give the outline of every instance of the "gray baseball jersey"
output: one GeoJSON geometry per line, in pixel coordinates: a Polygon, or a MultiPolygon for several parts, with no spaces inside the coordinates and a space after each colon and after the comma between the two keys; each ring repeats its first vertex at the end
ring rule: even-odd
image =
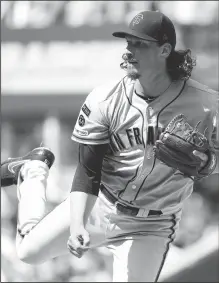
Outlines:
{"type": "Polygon", "coordinates": [[[168,90],[151,102],[148,103],[137,95],[135,91],[136,86],[135,81],[125,77],[118,82],[107,84],[96,88],[88,95],[80,111],[79,116],[73,131],[72,138],[75,141],[86,144],[109,144],[109,149],[103,161],[101,183],[113,193],[134,206],[146,209],[162,210],[164,213],[169,211],[179,209],[182,205],[182,201],[188,197],[191,193],[193,188],[193,181],[189,178],[184,176],[177,170],[167,166],[155,157],[153,153],[153,147],[156,140],[168,124],[170,120],[179,114],[184,114],[187,118],[190,125],[195,126],[200,120],[199,131],[205,134],[210,141],[211,139],[218,108],[218,93],[215,91],[191,79],[186,82],[182,81],[173,82],[168,90]]]}

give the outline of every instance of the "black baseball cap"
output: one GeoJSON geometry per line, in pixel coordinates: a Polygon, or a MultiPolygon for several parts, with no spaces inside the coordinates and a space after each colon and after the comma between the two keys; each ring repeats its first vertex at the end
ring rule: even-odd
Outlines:
{"type": "Polygon", "coordinates": [[[170,43],[174,50],[176,43],[176,35],[174,26],[171,20],[166,16],[162,13],[158,11],[144,11],[137,14],[132,20],[129,25],[129,29],[122,31],[118,31],[113,33],[112,35],[120,38],[124,38],[128,35],[134,36],[143,39],[151,41],[158,42],[162,44],[166,42],[170,43]]]}

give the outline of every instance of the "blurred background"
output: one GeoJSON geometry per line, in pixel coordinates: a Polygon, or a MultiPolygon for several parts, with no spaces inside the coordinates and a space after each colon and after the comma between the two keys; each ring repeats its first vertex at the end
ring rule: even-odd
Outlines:
{"type": "MultiPolygon", "coordinates": [[[[77,159],[77,144],[71,141],[70,137],[81,106],[87,95],[93,88],[110,80],[120,79],[124,74],[119,66],[126,43],[111,36],[112,32],[124,28],[137,13],[144,10],[159,10],[171,18],[175,25],[177,34],[177,49],[192,48],[192,54],[198,61],[192,77],[218,91],[218,57],[219,41],[218,18],[218,1],[21,1],[1,1],[1,160],[11,157],[24,155],[42,142],[46,146],[51,148],[56,157],[55,164],[51,170],[47,196],[51,203],[56,205],[65,199],[70,190],[77,159]]],[[[194,192],[185,204],[184,212],[176,240],[171,249],[159,281],[198,282],[218,282],[219,278],[217,266],[218,260],[218,206],[219,198],[217,186],[210,186],[208,182],[202,183],[195,183],[194,192]]],[[[78,259],[70,255],[57,258],[37,266],[31,266],[21,262],[16,256],[15,243],[17,208],[16,187],[1,188],[1,282],[87,282],[104,282],[111,281],[112,258],[108,251],[103,248],[88,252],[83,258],[78,259]]]]}

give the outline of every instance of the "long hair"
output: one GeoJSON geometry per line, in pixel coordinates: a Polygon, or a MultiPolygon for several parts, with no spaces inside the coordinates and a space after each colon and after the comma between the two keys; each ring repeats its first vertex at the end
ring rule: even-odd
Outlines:
{"type": "MultiPolygon", "coordinates": [[[[185,50],[172,50],[169,56],[166,60],[166,63],[167,71],[172,81],[183,80],[187,80],[191,77],[192,71],[194,66],[196,66],[196,59],[191,57],[191,52],[190,48],[185,50]]],[[[133,55],[128,52],[127,52],[123,54],[122,58],[124,61],[119,66],[123,69],[127,69],[127,65],[128,61],[132,59],[133,55]]],[[[138,40],[143,42],[141,43],[145,45],[149,46],[147,45],[151,44],[143,40],[138,40]]],[[[158,44],[160,47],[164,42],[158,44]]]]}
{"type": "Polygon", "coordinates": [[[182,80],[187,80],[191,77],[192,71],[194,66],[196,66],[196,59],[191,57],[191,49],[187,49],[185,50],[172,51],[166,61],[166,65],[169,75],[173,81],[182,80]]]}

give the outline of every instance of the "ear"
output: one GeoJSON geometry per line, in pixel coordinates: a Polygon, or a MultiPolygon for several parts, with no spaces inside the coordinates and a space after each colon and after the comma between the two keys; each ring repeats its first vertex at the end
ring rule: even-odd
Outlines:
{"type": "Polygon", "coordinates": [[[168,43],[164,43],[161,47],[161,51],[160,55],[165,58],[166,58],[170,55],[172,48],[172,46],[168,43]]]}

